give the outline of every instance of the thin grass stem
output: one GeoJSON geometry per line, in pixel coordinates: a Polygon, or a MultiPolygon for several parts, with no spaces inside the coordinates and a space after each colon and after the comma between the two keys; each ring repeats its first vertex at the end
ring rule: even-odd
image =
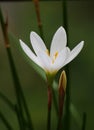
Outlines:
{"type": "Polygon", "coordinates": [[[22,89],[21,84],[20,84],[16,69],[13,59],[10,46],[8,36],[8,17],[5,24],[3,16],[1,9],[0,10],[0,19],[3,35],[4,35],[5,45],[8,57],[10,66],[13,79],[15,91],[17,102],[19,108],[19,112],[21,116],[21,120],[23,124],[24,128],[23,126],[22,130],[25,130],[25,126],[26,122],[25,124],[24,114],[24,110],[25,110],[29,126],[28,126],[30,130],[33,130],[32,122],[31,119],[27,105],[25,99],[22,89]],[[24,108],[23,110],[23,106],[24,104],[24,108]]]}
{"type": "Polygon", "coordinates": [[[22,98],[23,104],[25,111],[27,117],[28,123],[26,123],[28,128],[30,129],[28,130],[33,130],[33,126],[31,118],[30,113],[28,109],[27,103],[25,99],[25,97],[20,87],[20,91],[22,98]]]}
{"type": "Polygon", "coordinates": [[[44,40],[44,35],[42,23],[40,13],[39,0],[33,0],[34,2],[35,8],[37,19],[38,26],[41,38],[44,40]]]}
{"type": "Polygon", "coordinates": [[[18,107],[17,106],[16,104],[15,106],[15,110],[17,118],[18,124],[19,124],[19,128],[20,130],[24,130],[24,127],[22,121],[20,112],[18,107]]]}
{"type": "MultiPolygon", "coordinates": [[[[65,111],[64,125],[64,129],[67,130],[71,129],[70,128],[70,76],[69,65],[67,65],[65,69],[66,69],[67,78],[67,82],[66,95],[65,111]]],[[[67,9],[67,0],[62,0],[62,4],[63,14],[63,25],[67,33],[67,37],[68,35],[67,40],[67,46],[69,43],[69,36],[68,23],[67,9]]]]}
{"type": "Polygon", "coordinates": [[[0,92],[0,98],[3,99],[3,100],[11,109],[12,110],[14,111],[15,109],[14,105],[4,94],[0,92]]]}
{"type": "Polygon", "coordinates": [[[13,130],[12,126],[10,124],[4,116],[0,110],[0,117],[3,122],[5,125],[7,129],[8,130],[13,130]]]}
{"type": "Polygon", "coordinates": [[[86,124],[87,116],[85,112],[84,111],[83,116],[82,129],[80,130],[86,130],[86,124]]]}

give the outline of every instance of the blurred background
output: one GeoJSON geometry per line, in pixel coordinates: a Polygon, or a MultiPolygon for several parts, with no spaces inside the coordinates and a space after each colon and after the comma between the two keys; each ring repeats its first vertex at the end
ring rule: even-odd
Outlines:
{"type": "MultiPolygon", "coordinates": [[[[84,40],[85,42],[84,48],[77,58],[70,63],[70,70],[71,80],[70,84],[71,88],[71,101],[75,106],[81,115],[86,111],[87,115],[86,130],[94,130],[94,78],[94,40],[94,1],[77,1],[73,0],[67,2],[68,17],[69,39],[69,46],[71,49],[75,46],[81,41],[84,40]]],[[[11,44],[12,53],[16,67],[17,72],[25,95],[34,125],[35,130],[40,129],[46,129],[46,125],[47,103],[47,90],[46,83],[27,62],[13,41],[11,44]]],[[[5,18],[8,14],[9,26],[9,30],[16,36],[18,40],[21,39],[30,46],[30,32],[33,30],[39,34],[36,13],[35,8],[33,2],[0,2],[0,5],[2,9],[5,18]]],[[[43,28],[45,40],[45,43],[49,49],[51,42],[52,38],[56,30],[63,24],[62,7],[62,1],[40,1],[40,11],[43,28]]],[[[0,91],[5,95],[13,102],[15,102],[15,95],[12,78],[9,64],[7,54],[5,49],[3,35],[0,26],[0,91]]],[[[15,130],[19,129],[18,128],[16,117],[13,112],[11,112],[4,102],[0,98],[0,110],[4,113],[6,118],[14,125],[15,130]]],[[[71,130],[79,130],[78,125],[72,117],[71,122],[71,130]]],[[[53,114],[52,119],[53,124],[53,129],[55,129],[55,124],[57,120],[55,114],[53,114]]],[[[0,129],[6,130],[3,124],[0,119],[0,129]]],[[[57,75],[56,80],[58,81],[59,72],[57,75]]]]}

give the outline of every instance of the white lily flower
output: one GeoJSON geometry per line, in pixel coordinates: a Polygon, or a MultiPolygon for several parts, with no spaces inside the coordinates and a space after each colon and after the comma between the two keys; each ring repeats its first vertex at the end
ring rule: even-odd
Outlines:
{"type": "Polygon", "coordinates": [[[67,40],[66,33],[63,27],[61,26],[56,32],[53,37],[50,49],[50,51],[47,49],[43,41],[39,36],[39,35],[32,31],[30,34],[30,36],[31,44],[33,48],[35,53],[33,53],[31,49],[21,40],[20,39],[20,44],[22,48],[29,58],[39,66],[46,72],[46,75],[50,75],[51,76],[56,74],[58,70],[59,70],[74,59],[80,52],[83,47],[84,43],[84,41],[81,41],[72,51],[66,46],[67,40]]]}

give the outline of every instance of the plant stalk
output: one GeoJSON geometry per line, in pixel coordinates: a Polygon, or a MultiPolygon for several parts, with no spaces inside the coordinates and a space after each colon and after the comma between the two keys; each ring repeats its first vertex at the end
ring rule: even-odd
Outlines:
{"type": "Polygon", "coordinates": [[[51,86],[48,86],[47,90],[48,88],[48,110],[47,123],[47,130],[51,130],[51,114],[52,102],[52,93],[51,86]]]}
{"type": "Polygon", "coordinates": [[[0,113],[0,117],[3,122],[5,125],[7,129],[8,130],[13,130],[12,126],[11,126],[2,113],[1,111],[0,113]]]}
{"type": "Polygon", "coordinates": [[[82,126],[82,130],[85,130],[86,128],[86,124],[87,116],[85,112],[83,114],[83,119],[82,126]]]}
{"type": "MultiPolygon", "coordinates": [[[[66,69],[67,79],[66,95],[65,111],[64,125],[64,129],[67,130],[71,129],[70,128],[70,78],[69,65],[67,65],[65,69],[66,69]]],[[[69,37],[68,24],[67,8],[67,0],[62,0],[63,15],[63,25],[67,33],[67,47],[69,43],[69,37]]]]}
{"type": "Polygon", "coordinates": [[[33,0],[34,2],[36,13],[38,26],[41,38],[44,40],[44,36],[43,27],[42,25],[40,13],[39,0],[33,0]]]}
{"type": "Polygon", "coordinates": [[[30,116],[29,111],[27,107],[27,106],[24,95],[22,89],[21,84],[20,84],[16,69],[13,59],[10,46],[8,35],[8,16],[5,23],[4,20],[3,15],[1,10],[0,8],[0,20],[3,34],[5,42],[5,45],[9,61],[10,66],[13,79],[15,91],[16,96],[17,100],[17,104],[19,108],[20,117],[23,125],[22,130],[25,130],[26,127],[25,126],[26,122],[25,124],[24,113],[24,109],[25,111],[28,121],[29,127],[30,130],[33,130],[32,123],[30,116]],[[24,108],[23,107],[24,105],[24,108]]]}

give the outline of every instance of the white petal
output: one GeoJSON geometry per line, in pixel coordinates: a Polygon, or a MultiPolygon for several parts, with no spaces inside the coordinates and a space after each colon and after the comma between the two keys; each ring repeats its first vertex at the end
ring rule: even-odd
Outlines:
{"type": "Polygon", "coordinates": [[[61,26],[56,32],[53,37],[51,46],[50,51],[51,56],[52,58],[52,54],[53,56],[56,51],[60,52],[63,48],[64,50],[64,48],[66,45],[67,39],[65,29],[61,26]]]}
{"type": "Polygon", "coordinates": [[[69,56],[66,61],[65,64],[68,64],[70,62],[79,54],[83,47],[84,43],[84,41],[82,41],[70,52],[69,56]]]}
{"type": "Polygon", "coordinates": [[[41,51],[40,53],[39,51],[38,58],[42,64],[43,69],[47,72],[51,70],[51,58],[43,51],[41,51]]]}
{"type": "Polygon", "coordinates": [[[43,41],[37,33],[33,32],[30,33],[30,38],[32,46],[36,54],[38,54],[39,51],[46,51],[47,49],[43,41]]]}
{"type": "Polygon", "coordinates": [[[63,67],[65,63],[66,57],[67,59],[68,51],[67,47],[65,47],[58,55],[58,56],[55,61],[53,65],[53,68],[57,70],[57,71],[63,67]]]}
{"type": "Polygon", "coordinates": [[[26,44],[21,40],[19,40],[20,42],[20,44],[22,48],[29,58],[34,62],[41,67],[41,63],[39,61],[37,57],[26,44]]]}

